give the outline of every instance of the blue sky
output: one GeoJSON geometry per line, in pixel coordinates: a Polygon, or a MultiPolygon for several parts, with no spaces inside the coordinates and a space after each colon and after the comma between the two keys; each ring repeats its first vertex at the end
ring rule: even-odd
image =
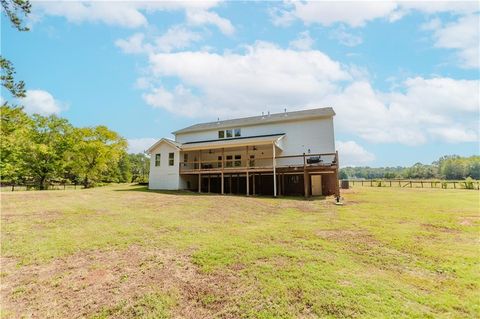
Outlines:
{"type": "MultiPolygon", "coordinates": [[[[345,165],[394,166],[419,162],[430,163],[445,154],[473,155],[479,153],[479,2],[213,2],[119,2],[107,1],[85,2],[34,2],[33,12],[27,21],[32,31],[21,33],[14,30],[2,15],[1,44],[2,54],[14,63],[18,78],[26,82],[28,95],[21,103],[29,113],[58,114],[78,126],[106,125],[128,139],[132,152],[146,149],[157,138],[170,137],[170,132],[193,123],[273,112],[327,106],[331,106],[336,110],[335,125],[337,145],[345,165]]],[[[3,90],[2,98],[11,99],[3,90]]]]}

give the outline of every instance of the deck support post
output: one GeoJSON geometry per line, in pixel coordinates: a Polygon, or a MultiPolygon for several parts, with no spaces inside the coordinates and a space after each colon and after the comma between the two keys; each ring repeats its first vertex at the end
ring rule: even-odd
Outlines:
{"type": "Polygon", "coordinates": [[[211,177],[209,173],[208,178],[208,193],[210,193],[211,189],[211,177]]]}
{"type": "Polygon", "coordinates": [[[232,174],[230,174],[229,177],[229,192],[230,194],[234,193],[232,191],[232,174]]]}
{"type": "Polygon", "coordinates": [[[246,196],[248,196],[250,195],[249,188],[249,171],[248,173],[249,165],[249,149],[247,145],[246,147],[246,196]]]}
{"type": "Polygon", "coordinates": [[[275,144],[273,141],[272,145],[273,153],[272,161],[273,171],[273,196],[276,197],[277,197],[277,193],[276,176],[276,161],[275,156],[276,158],[275,149],[275,144]]]}
{"type": "Polygon", "coordinates": [[[304,197],[307,198],[309,197],[309,180],[308,182],[309,175],[307,171],[306,161],[305,154],[304,152],[303,155],[303,162],[304,184],[304,197]]]}
{"type": "Polygon", "coordinates": [[[221,193],[223,196],[225,192],[224,191],[224,148],[222,148],[221,165],[221,193]]]}
{"type": "Polygon", "coordinates": [[[252,174],[252,184],[253,190],[252,194],[255,195],[255,190],[256,186],[255,185],[255,174],[252,174]]]}
{"type": "Polygon", "coordinates": [[[199,172],[198,177],[198,193],[201,193],[201,185],[202,183],[201,182],[202,176],[199,172]]]}

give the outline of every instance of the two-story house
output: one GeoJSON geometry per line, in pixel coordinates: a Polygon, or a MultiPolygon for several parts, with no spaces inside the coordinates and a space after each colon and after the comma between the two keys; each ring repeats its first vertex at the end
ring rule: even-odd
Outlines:
{"type": "Polygon", "coordinates": [[[254,195],[258,194],[269,195],[334,195],[339,196],[338,175],[338,154],[335,149],[333,118],[335,114],[331,107],[272,114],[197,124],[173,132],[175,140],[162,138],[147,150],[151,157],[149,184],[150,189],[178,190],[183,189],[204,192],[228,193],[254,195]]]}

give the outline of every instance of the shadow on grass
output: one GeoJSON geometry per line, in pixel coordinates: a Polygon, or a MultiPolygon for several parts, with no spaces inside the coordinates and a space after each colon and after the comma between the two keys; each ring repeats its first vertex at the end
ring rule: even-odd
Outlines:
{"type": "MultiPolygon", "coordinates": [[[[122,192],[143,192],[163,194],[169,195],[190,196],[217,196],[221,194],[217,193],[199,193],[195,191],[181,190],[154,190],[148,189],[148,186],[139,185],[135,185],[126,189],[117,189],[113,191],[122,192]]],[[[284,200],[297,201],[310,201],[325,200],[328,198],[325,196],[313,196],[306,199],[302,196],[296,195],[290,196],[278,196],[277,198],[284,200]]],[[[248,196],[254,198],[273,198],[273,195],[257,195],[248,196]]],[[[226,194],[221,196],[248,197],[244,194],[231,194],[226,194]]]]}

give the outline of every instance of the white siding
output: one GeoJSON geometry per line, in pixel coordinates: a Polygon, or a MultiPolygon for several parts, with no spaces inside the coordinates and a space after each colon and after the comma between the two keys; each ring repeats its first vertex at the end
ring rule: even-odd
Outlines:
{"type": "MultiPolygon", "coordinates": [[[[333,118],[317,118],[317,119],[293,121],[287,122],[264,124],[260,124],[252,126],[240,127],[242,131],[242,137],[283,133],[286,134],[281,143],[284,152],[280,152],[276,155],[296,155],[306,153],[323,153],[331,153],[335,152],[334,132],[333,123],[333,118]]],[[[176,137],[176,141],[182,143],[194,141],[209,140],[218,139],[218,130],[211,130],[209,131],[179,134],[176,137]]],[[[280,160],[279,165],[283,164],[287,164],[287,160],[280,160]]]]}
{"type": "Polygon", "coordinates": [[[168,143],[164,142],[157,146],[151,153],[150,165],[149,184],[149,189],[153,189],[174,190],[179,189],[180,185],[179,166],[179,150],[168,143]],[[155,154],[161,154],[161,161],[160,166],[155,166],[155,154]],[[174,165],[169,167],[169,153],[174,152],[174,165]]]}

